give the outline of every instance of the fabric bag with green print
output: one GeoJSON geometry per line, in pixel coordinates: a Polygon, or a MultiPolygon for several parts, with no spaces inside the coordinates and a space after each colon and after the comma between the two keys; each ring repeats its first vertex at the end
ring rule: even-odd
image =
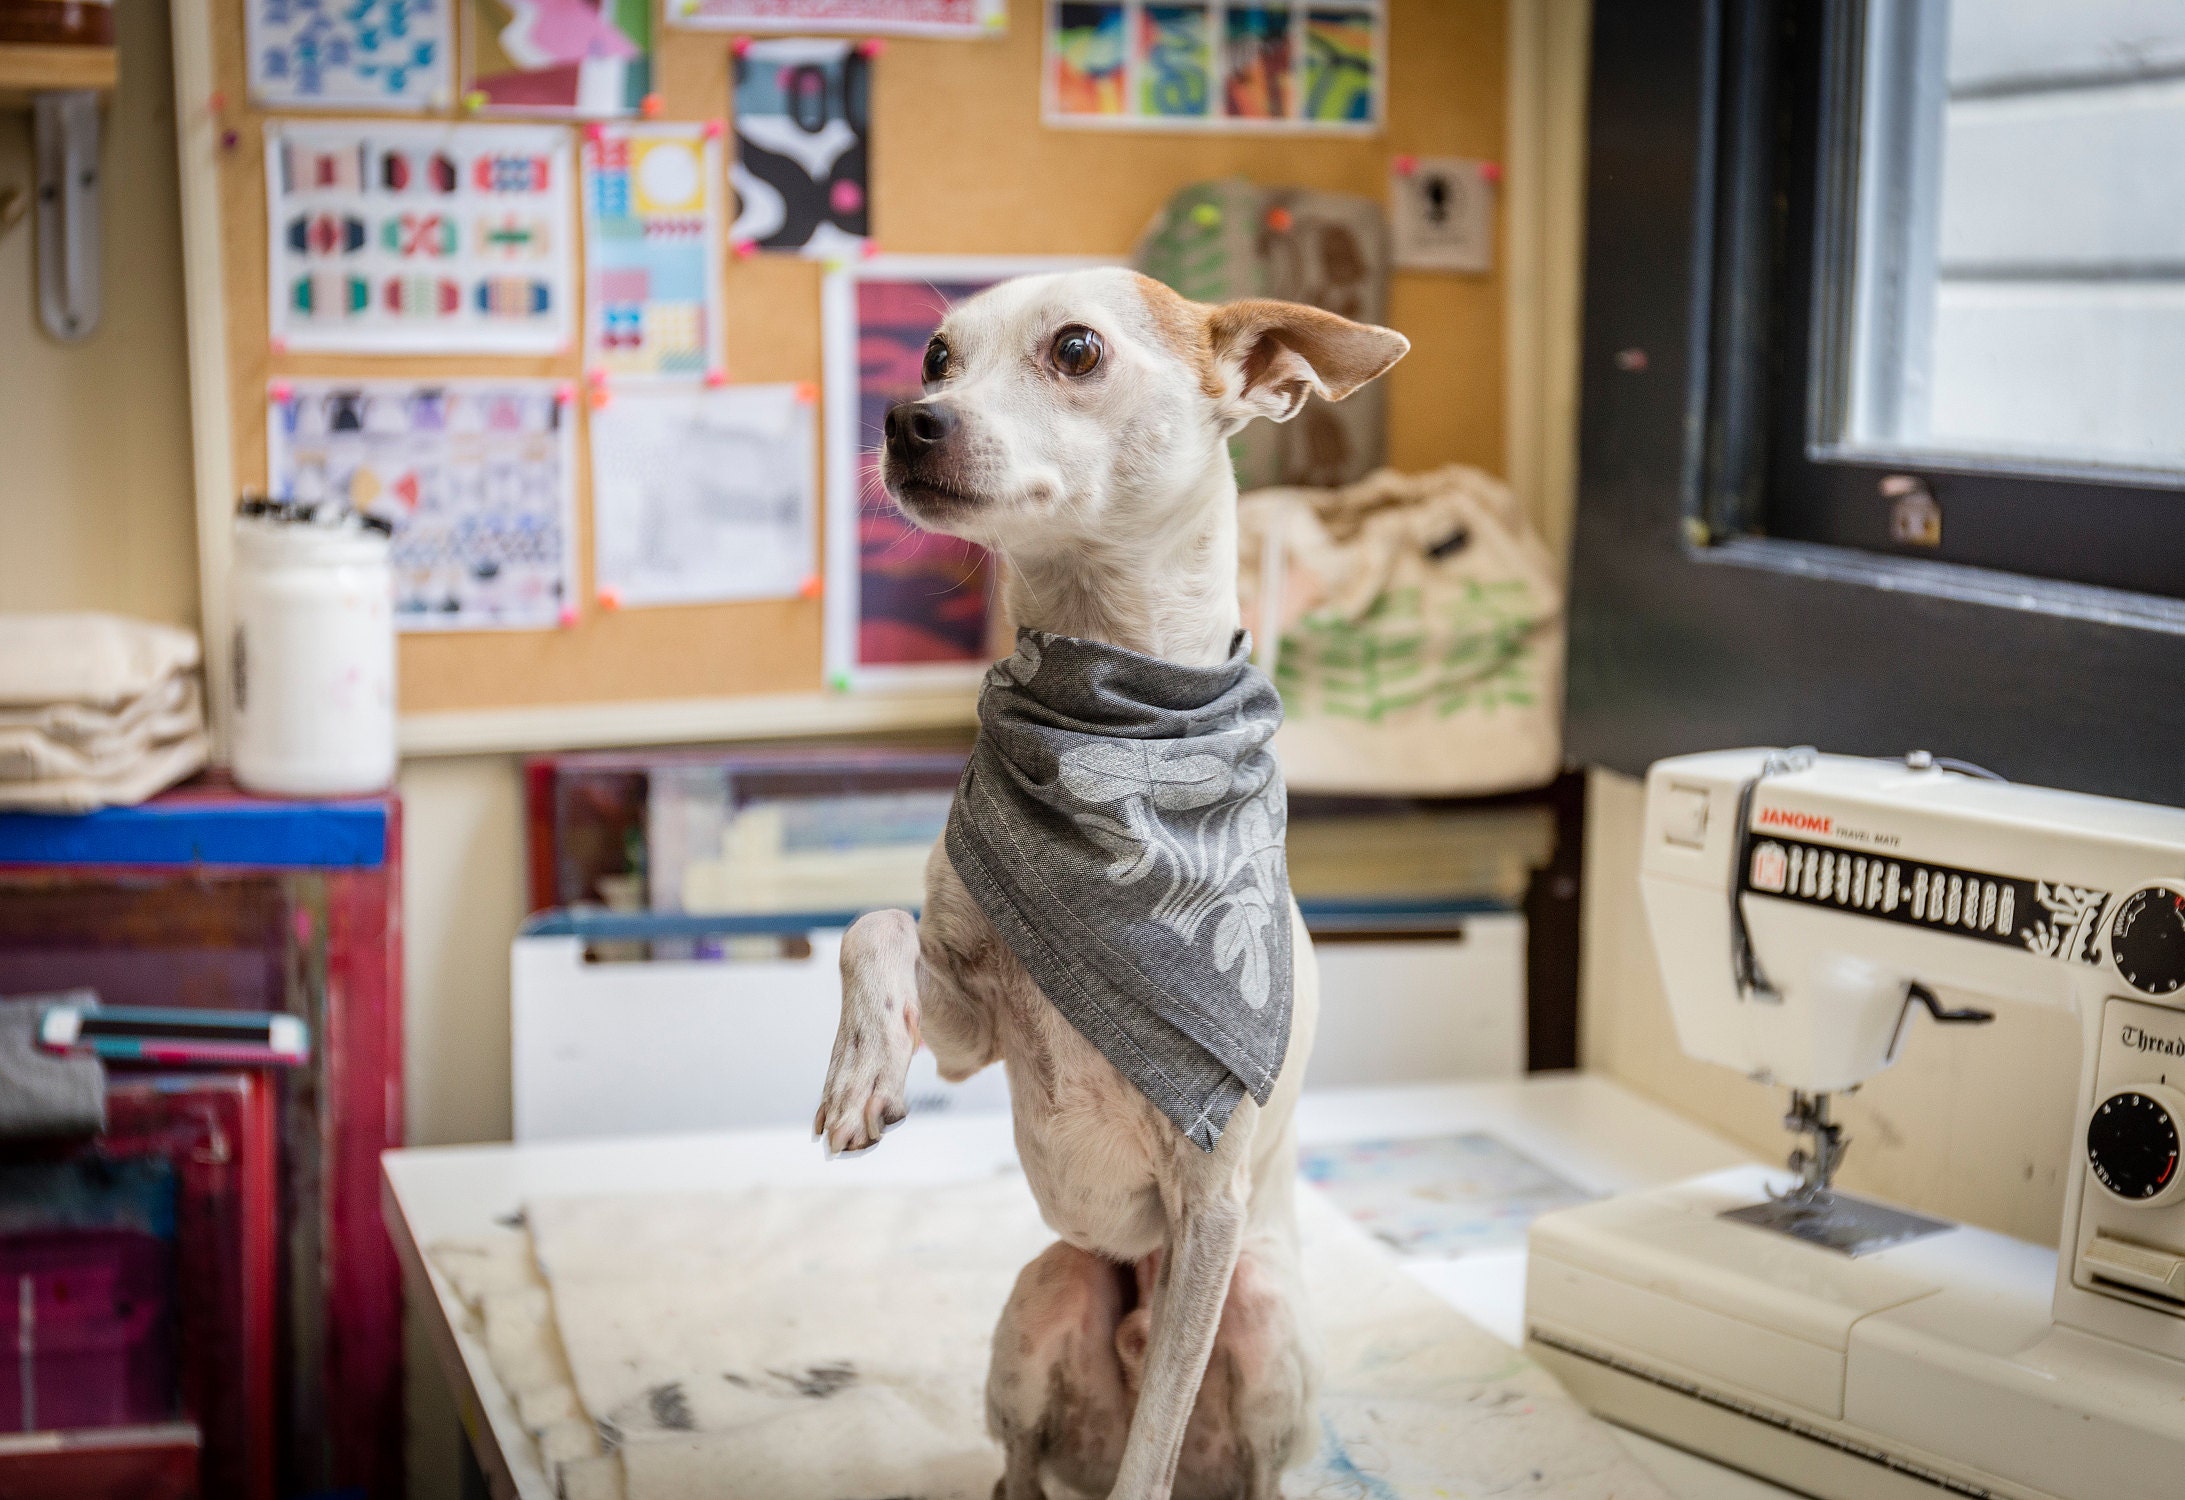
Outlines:
{"type": "Polygon", "coordinates": [[[1480,794],[1544,784],[1561,768],[1560,717],[1564,639],[1563,590],[1551,557],[1503,483],[1470,466],[1452,466],[1413,476],[1383,469],[1340,489],[1272,488],[1249,492],[1240,501],[1240,599],[1263,666],[1281,689],[1286,718],[1274,744],[1289,787],[1295,791],[1425,795],[1480,794]]]}

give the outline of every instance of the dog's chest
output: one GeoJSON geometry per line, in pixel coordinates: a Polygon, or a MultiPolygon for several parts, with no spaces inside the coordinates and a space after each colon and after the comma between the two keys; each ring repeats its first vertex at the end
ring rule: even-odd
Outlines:
{"type": "Polygon", "coordinates": [[[1163,1116],[1053,1007],[1026,976],[1015,985],[1000,1019],[1003,1058],[1009,1071],[1016,1140],[1021,1163],[1044,1218],[1056,1232],[1075,1246],[1125,1262],[1137,1259],[1162,1245],[1165,1225],[1158,1179],[1176,1133],[1163,1116]]]}

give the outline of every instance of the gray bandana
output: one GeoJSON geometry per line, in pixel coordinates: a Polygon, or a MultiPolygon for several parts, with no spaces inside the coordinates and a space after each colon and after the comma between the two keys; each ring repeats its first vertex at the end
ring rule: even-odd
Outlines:
{"type": "Polygon", "coordinates": [[[1022,630],[1014,654],[989,670],[978,702],[981,730],[946,826],[946,849],[957,874],[1048,998],[1116,1067],[1202,1149],[1212,1150],[1243,1092],[1265,1103],[1287,1050],[1292,1004],[1291,933],[1284,842],[1287,800],[1269,743],[1281,720],[1281,704],[1271,681],[1249,663],[1250,638],[1240,630],[1224,663],[1188,667],[1099,642],[1022,630]]]}

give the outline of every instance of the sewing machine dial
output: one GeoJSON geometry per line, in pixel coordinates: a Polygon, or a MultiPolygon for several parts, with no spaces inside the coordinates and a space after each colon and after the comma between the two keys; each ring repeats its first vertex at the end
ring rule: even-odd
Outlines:
{"type": "Polygon", "coordinates": [[[2145,995],[2166,996],[2185,988],[2185,891],[2163,884],[2145,886],[2132,892],[2118,907],[2110,932],[2110,952],[2121,978],[2145,995]]]}
{"type": "Polygon", "coordinates": [[[2158,1207],[2174,1200],[2185,1174],[2180,1172],[2181,1131],[2185,1131],[2185,1100],[2163,1085],[2141,1084],[2116,1090],[2095,1105],[2086,1132],[2086,1154],[2094,1177],[2113,1197],[2138,1206],[2158,1207]]]}

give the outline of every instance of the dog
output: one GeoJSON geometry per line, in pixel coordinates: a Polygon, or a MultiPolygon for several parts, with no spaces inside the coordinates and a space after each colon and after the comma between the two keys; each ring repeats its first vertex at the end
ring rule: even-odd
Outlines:
{"type": "MultiPolygon", "coordinates": [[[[1294,1211],[1295,1103],[1318,1016],[1317,974],[1301,918],[1290,901],[1291,1007],[1288,1046],[1264,1103],[1243,1096],[1209,1151],[1157,1108],[1051,1003],[961,879],[943,843],[928,862],[922,919],[896,909],[866,913],[844,935],[842,1016],[814,1126],[831,1153],[866,1149],[905,1114],[906,1071],[917,1046],[931,1046],[942,1078],[960,1081],[999,1059],[1008,1069],[1019,1158],[1044,1219],[1062,1238],[1021,1273],[995,1333],[987,1397],[989,1425],[1005,1454],[996,1500],[1042,1500],[1053,1492],[1125,1500],[1272,1500],[1284,1467],[1307,1456],[1315,1361],[1304,1316],[1294,1211]]],[[[1022,278],[998,285],[952,309],[925,353],[925,398],[888,414],[882,479],[895,503],[921,528],[975,541],[1003,558],[1005,603],[1016,624],[1197,667],[1224,662],[1238,633],[1236,486],[1226,441],[1253,418],[1294,418],[1313,393],[1337,400],[1389,369],[1410,347],[1400,333],[1268,299],[1203,306],[1127,269],[1105,268],[1022,278]]]]}

